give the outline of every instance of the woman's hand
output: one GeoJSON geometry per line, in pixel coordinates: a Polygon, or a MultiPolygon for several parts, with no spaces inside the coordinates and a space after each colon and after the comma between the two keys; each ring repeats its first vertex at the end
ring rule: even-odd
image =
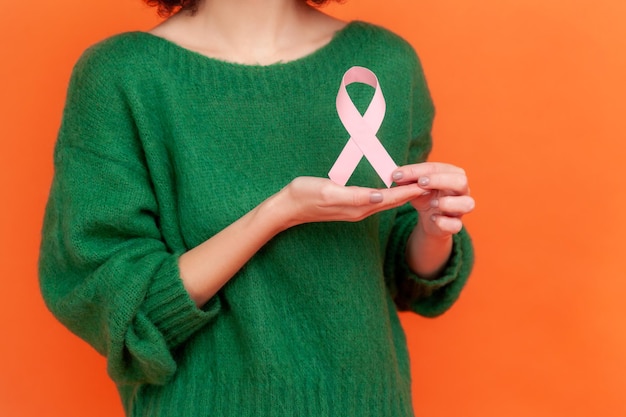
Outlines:
{"type": "Polygon", "coordinates": [[[347,187],[338,185],[328,179],[313,177],[297,177],[281,191],[266,201],[280,215],[282,230],[300,224],[312,222],[335,221],[358,221],[378,212],[396,207],[417,199],[427,191],[423,188],[409,181],[403,185],[388,189],[376,189],[352,186],[347,187]]]}
{"type": "Polygon", "coordinates": [[[427,162],[404,166],[395,171],[393,177],[397,184],[404,185],[415,183],[426,192],[412,200],[411,203],[420,214],[421,225],[425,233],[429,235],[443,237],[458,233],[462,227],[462,216],[469,213],[475,208],[475,201],[469,194],[468,180],[464,170],[453,165],[442,163],[427,162]]]}
{"type": "Polygon", "coordinates": [[[462,217],[473,210],[475,203],[469,192],[468,180],[464,170],[453,165],[441,163],[421,163],[400,167],[394,172],[393,177],[396,183],[401,185],[416,184],[425,192],[410,202],[420,214],[418,223],[408,240],[406,257],[410,267],[415,273],[424,278],[436,278],[443,270],[449,258],[453,247],[452,236],[462,230],[462,217]]]}

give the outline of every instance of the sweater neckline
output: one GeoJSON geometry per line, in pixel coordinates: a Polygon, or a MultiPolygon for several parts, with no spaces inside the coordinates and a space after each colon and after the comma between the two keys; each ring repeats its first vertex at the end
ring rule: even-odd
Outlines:
{"type": "Polygon", "coordinates": [[[301,57],[287,61],[279,61],[275,63],[267,64],[247,64],[215,58],[187,48],[173,41],[151,33],[143,31],[137,31],[135,34],[144,38],[153,43],[159,48],[160,52],[164,52],[171,57],[177,56],[180,59],[185,61],[189,64],[195,65],[215,67],[221,67],[224,69],[248,71],[255,72],[278,69],[292,69],[299,66],[306,66],[312,62],[318,60],[323,60],[325,56],[333,53],[338,47],[342,43],[342,39],[349,35],[361,22],[357,20],[347,22],[345,26],[335,32],[329,41],[317,49],[301,57]]]}

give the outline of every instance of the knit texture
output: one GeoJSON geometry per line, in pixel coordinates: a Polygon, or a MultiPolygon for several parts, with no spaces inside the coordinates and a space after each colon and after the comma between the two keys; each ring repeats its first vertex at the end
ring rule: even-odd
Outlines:
{"type": "MultiPolygon", "coordinates": [[[[405,337],[397,315],[397,306],[428,316],[440,315],[455,302],[472,267],[472,245],[465,230],[454,237],[453,255],[440,277],[429,281],[412,274],[405,261],[405,245],[418,217],[409,205],[355,222],[310,223],[291,228],[272,239],[201,310],[195,306],[182,285],[176,260],[181,254],[208,239],[299,176],[325,176],[349,138],[335,110],[335,99],[343,72],[357,64],[376,72],[387,102],[387,115],[377,135],[398,165],[424,160],[429,152],[433,108],[419,61],[408,43],[382,28],[354,21],[336,34],[328,45],[297,61],[265,66],[230,64],[200,55],[145,32],[119,34],[88,49],[74,68],[54,157],[55,174],[46,211],[40,259],[40,285],[48,307],[63,324],[107,357],[108,373],[117,385],[128,416],[175,417],[313,416],[372,417],[412,416],[409,361],[405,337]]],[[[364,157],[348,184],[376,187],[384,186],[364,157]]],[[[371,87],[354,83],[348,90],[358,108],[364,112],[374,92],[371,87]]]]}

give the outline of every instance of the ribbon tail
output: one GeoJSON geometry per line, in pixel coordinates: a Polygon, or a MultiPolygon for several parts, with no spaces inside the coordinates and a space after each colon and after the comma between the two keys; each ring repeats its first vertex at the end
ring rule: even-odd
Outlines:
{"type": "MultiPolygon", "coordinates": [[[[329,171],[328,175],[331,180],[339,185],[345,185],[358,165],[363,155],[361,151],[352,138],[346,144],[334,164],[329,171]]],[[[391,174],[389,176],[391,179],[391,174]]]]}
{"type": "Polygon", "coordinates": [[[387,188],[390,188],[393,182],[392,174],[394,170],[396,170],[398,166],[395,163],[387,153],[384,155],[380,155],[379,160],[375,163],[371,163],[377,173],[381,179],[385,184],[387,188]]]}
{"type": "Polygon", "coordinates": [[[382,180],[388,188],[392,186],[393,180],[392,175],[397,166],[382,144],[375,135],[367,138],[367,140],[362,139],[358,145],[362,153],[367,159],[382,180]]]}

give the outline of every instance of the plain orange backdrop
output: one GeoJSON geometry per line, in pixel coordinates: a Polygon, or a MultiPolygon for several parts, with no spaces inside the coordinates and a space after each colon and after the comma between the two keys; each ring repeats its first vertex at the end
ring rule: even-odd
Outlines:
{"type": "MultiPolygon", "coordinates": [[[[435,320],[402,315],[411,350],[415,405],[419,416],[626,417],[626,289],[625,221],[626,179],[626,3],[622,0],[453,0],[422,1],[394,0],[349,0],[345,5],[325,8],[330,15],[379,23],[399,33],[413,44],[421,56],[438,110],[435,128],[435,149],[431,159],[452,162],[467,169],[478,209],[465,219],[475,241],[477,260],[475,271],[459,302],[444,316],[435,320]]],[[[0,128],[2,137],[0,155],[0,417],[60,416],[121,417],[123,413],[113,385],[106,377],[104,358],[59,325],[45,309],[38,292],[36,265],[42,214],[52,173],[51,156],[72,65],[87,46],[119,31],[148,29],[158,22],[157,15],[138,0],[120,2],[65,0],[3,2],[0,18],[0,128]]]]}

